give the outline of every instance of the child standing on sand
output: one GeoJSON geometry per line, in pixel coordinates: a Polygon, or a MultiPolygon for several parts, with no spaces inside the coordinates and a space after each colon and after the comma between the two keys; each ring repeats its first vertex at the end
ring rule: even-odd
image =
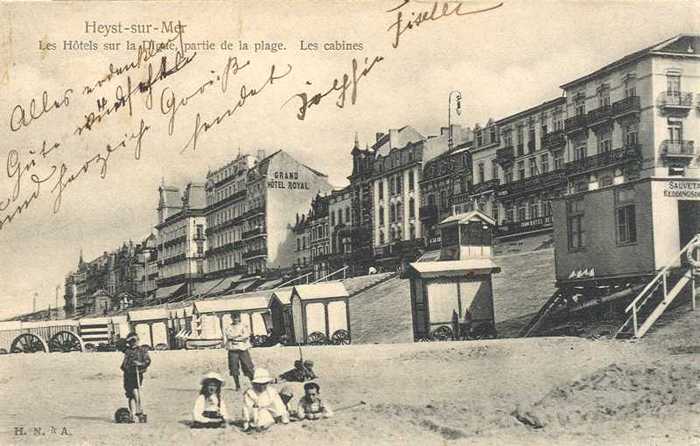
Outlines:
{"type": "Polygon", "coordinates": [[[210,428],[223,427],[230,418],[225,403],[222,398],[221,393],[221,389],[224,381],[218,373],[210,372],[205,375],[200,381],[201,387],[200,394],[196,400],[193,410],[193,427],[198,428],[210,428]]]}
{"type": "Polygon", "coordinates": [[[269,373],[266,369],[258,368],[255,372],[252,382],[253,387],[244,392],[243,421],[243,430],[254,429],[262,431],[267,429],[276,422],[280,422],[286,425],[289,421],[289,415],[286,408],[277,391],[269,385],[273,380],[269,373]]]}
{"type": "Polygon", "coordinates": [[[151,360],[147,350],[142,346],[138,345],[139,338],[137,334],[132,332],[127,336],[126,341],[127,346],[124,352],[124,357],[121,366],[123,373],[123,383],[125,391],[125,395],[128,400],[129,409],[130,413],[129,422],[134,423],[134,415],[141,421],[145,421],[145,417],[141,405],[141,400],[140,389],[143,385],[143,375],[150,365],[151,360]]]}

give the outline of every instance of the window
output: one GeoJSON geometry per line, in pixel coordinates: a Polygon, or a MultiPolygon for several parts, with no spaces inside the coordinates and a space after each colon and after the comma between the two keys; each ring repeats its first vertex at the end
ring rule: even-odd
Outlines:
{"type": "Polygon", "coordinates": [[[552,211],[551,210],[551,201],[550,199],[546,199],[542,201],[542,212],[543,216],[550,216],[552,211]]]}
{"type": "Polygon", "coordinates": [[[682,121],[678,119],[668,119],[668,132],[670,141],[675,142],[681,142],[683,134],[683,130],[682,121]]]}
{"type": "Polygon", "coordinates": [[[533,219],[539,217],[539,207],[540,209],[539,202],[533,197],[531,197],[529,203],[530,219],[533,219]]]}
{"type": "Polygon", "coordinates": [[[534,123],[529,124],[528,133],[528,153],[533,153],[535,150],[535,130],[534,123]]]}
{"type": "Polygon", "coordinates": [[[569,250],[572,251],[583,249],[585,246],[585,234],[583,226],[584,206],[584,202],[582,198],[580,199],[572,200],[567,203],[567,221],[568,243],[569,250]]]}
{"type": "Polygon", "coordinates": [[[380,231],[379,234],[379,241],[382,246],[385,242],[385,237],[383,231],[380,231]]]}
{"type": "Polygon", "coordinates": [[[409,185],[408,184],[409,191],[414,191],[414,171],[412,170],[409,171],[408,179],[409,185]]]}
{"type": "Polygon", "coordinates": [[[516,140],[517,144],[517,156],[522,156],[524,153],[524,130],[522,125],[519,125],[517,128],[516,140]]]}
{"type": "Polygon", "coordinates": [[[604,84],[599,87],[598,94],[598,106],[601,108],[606,108],[610,106],[610,87],[606,84],[604,84]]]}
{"type": "Polygon", "coordinates": [[[511,129],[504,129],[503,133],[504,139],[504,146],[507,147],[512,147],[513,143],[512,142],[512,134],[511,129]]]}
{"type": "Polygon", "coordinates": [[[600,133],[598,137],[598,153],[606,153],[611,151],[611,134],[609,130],[600,133]]]}
{"type": "Polygon", "coordinates": [[[479,146],[483,145],[483,137],[482,132],[481,130],[477,130],[476,133],[476,140],[477,146],[479,146]]]}
{"type": "Polygon", "coordinates": [[[541,155],[540,159],[541,169],[541,173],[546,174],[549,170],[549,154],[545,153],[541,155]]]}
{"type": "Polygon", "coordinates": [[[539,174],[537,164],[536,158],[534,157],[533,157],[529,159],[529,166],[530,176],[534,176],[539,174]]]}
{"type": "Polygon", "coordinates": [[[676,97],[680,97],[681,85],[681,78],[679,74],[667,74],[667,92],[668,96],[676,97]]]}
{"type": "Polygon", "coordinates": [[[346,223],[350,223],[351,215],[350,211],[350,207],[348,206],[347,205],[345,212],[345,221],[346,223]]]}
{"type": "Polygon", "coordinates": [[[434,194],[429,194],[428,197],[427,202],[429,206],[434,206],[435,204],[435,198],[434,194]]]}
{"type": "Polygon", "coordinates": [[[518,205],[518,221],[523,221],[527,219],[527,206],[528,206],[527,202],[523,200],[518,205]]]}
{"type": "Polygon", "coordinates": [[[402,221],[403,219],[403,211],[402,202],[401,204],[400,202],[396,204],[396,220],[398,221],[402,221]]]}
{"type": "Polygon", "coordinates": [[[492,160],[491,165],[491,178],[493,179],[497,179],[498,177],[498,165],[496,161],[497,160],[492,160]]]}
{"type": "Polygon", "coordinates": [[[521,180],[525,178],[525,166],[524,161],[519,161],[517,165],[518,171],[518,180],[521,180]]]}
{"type": "Polygon", "coordinates": [[[415,226],[412,222],[409,227],[409,235],[411,240],[415,240],[416,236],[416,231],[415,226]]]}
{"type": "Polygon", "coordinates": [[[585,115],[585,100],[583,97],[582,93],[579,94],[582,95],[578,97],[575,102],[575,114],[576,116],[580,116],[585,115]]]}
{"type": "Polygon", "coordinates": [[[379,200],[383,200],[384,191],[383,184],[383,180],[380,180],[378,183],[378,196],[379,200]]]}
{"type": "Polygon", "coordinates": [[[499,208],[497,203],[494,203],[492,207],[492,216],[493,220],[497,223],[499,220],[499,208]]]}
{"type": "Polygon", "coordinates": [[[562,110],[558,107],[553,113],[554,130],[557,131],[562,130],[563,128],[562,110]]]}
{"type": "Polygon", "coordinates": [[[392,223],[396,221],[396,209],[394,204],[391,204],[390,207],[390,223],[392,223]]]}
{"type": "Polygon", "coordinates": [[[393,175],[389,180],[389,195],[391,196],[395,194],[395,181],[393,175]]]}
{"type": "MultiPolygon", "coordinates": [[[[335,211],[332,211],[330,214],[330,216],[331,226],[335,226],[335,211]]],[[[339,221],[340,223],[340,220],[339,221]]]]}
{"type": "Polygon", "coordinates": [[[396,177],[396,194],[400,194],[402,191],[402,178],[400,175],[396,177]]]}
{"type": "Polygon", "coordinates": [[[485,180],[485,170],[484,163],[482,162],[478,164],[478,175],[479,183],[483,183],[485,180]]]}
{"type": "Polygon", "coordinates": [[[410,198],[409,203],[409,218],[415,218],[415,202],[414,198],[410,198]]]}
{"type": "Polygon", "coordinates": [[[504,169],[504,180],[505,184],[508,184],[512,182],[513,180],[513,171],[512,167],[509,166],[508,168],[504,169]]]}
{"type": "Polygon", "coordinates": [[[443,212],[448,208],[447,195],[446,191],[442,190],[440,193],[440,211],[443,212]]]}
{"type": "Polygon", "coordinates": [[[491,126],[489,130],[490,137],[490,141],[491,143],[495,143],[497,139],[497,131],[496,126],[491,126]]]}
{"type": "Polygon", "coordinates": [[[557,170],[562,169],[564,166],[564,159],[563,150],[559,150],[559,151],[554,152],[554,169],[557,170]]]}
{"type": "Polygon", "coordinates": [[[513,222],[514,218],[513,219],[514,215],[513,204],[509,203],[504,206],[505,210],[505,222],[508,223],[513,222]]]}
{"type": "Polygon", "coordinates": [[[632,146],[637,144],[638,142],[638,133],[637,126],[635,125],[629,125],[625,127],[625,144],[628,146],[632,146]]]}
{"type": "Polygon", "coordinates": [[[635,208],[634,200],[635,198],[635,192],[633,188],[618,189],[615,194],[616,232],[617,243],[622,244],[635,243],[637,239],[635,208]]]}
{"type": "Polygon", "coordinates": [[[378,209],[378,220],[380,225],[384,225],[384,210],[382,206],[381,205],[378,209]]]}
{"type": "Polygon", "coordinates": [[[577,160],[576,161],[585,159],[587,155],[587,149],[586,145],[585,140],[584,141],[577,143],[577,145],[574,150],[574,160],[577,160]]]}
{"type": "Polygon", "coordinates": [[[632,75],[628,75],[628,76],[624,81],[624,86],[625,98],[628,98],[636,96],[636,80],[632,75]]]}

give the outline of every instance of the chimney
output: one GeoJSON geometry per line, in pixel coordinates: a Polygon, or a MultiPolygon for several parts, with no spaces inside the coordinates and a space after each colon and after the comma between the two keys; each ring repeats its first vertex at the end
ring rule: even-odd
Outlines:
{"type": "Polygon", "coordinates": [[[377,132],[376,135],[376,142],[378,142],[384,135],[384,133],[382,132],[377,132]]]}
{"type": "Polygon", "coordinates": [[[257,161],[259,162],[263,160],[265,158],[266,154],[265,150],[263,149],[258,149],[257,152],[257,161]]]}

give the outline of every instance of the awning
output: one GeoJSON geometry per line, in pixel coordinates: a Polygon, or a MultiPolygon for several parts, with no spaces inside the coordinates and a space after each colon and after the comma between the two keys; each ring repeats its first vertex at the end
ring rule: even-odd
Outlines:
{"type": "Polygon", "coordinates": [[[282,283],[282,278],[278,279],[269,280],[265,282],[261,285],[256,288],[259,290],[267,290],[274,289],[277,285],[282,283]]]}
{"type": "Polygon", "coordinates": [[[291,302],[291,298],[293,287],[284,287],[286,288],[281,288],[273,292],[272,297],[276,297],[283,305],[289,305],[291,302]]]}
{"type": "Polygon", "coordinates": [[[293,288],[293,293],[303,300],[336,298],[339,297],[349,297],[349,294],[342,282],[333,281],[335,282],[325,282],[314,284],[298,285],[293,288]]]}
{"type": "Polygon", "coordinates": [[[193,296],[200,297],[210,296],[224,292],[230,288],[232,284],[238,281],[242,277],[242,273],[237,275],[221,278],[209,280],[204,282],[196,283],[194,286],[193,296]]]}
{"type": "Polygon", "coordinates": [[[236,292],[244,292],[249,290],[253,287],[255,283],[259,281],[259,277],[258,279],[257,277],[252,279],[247,279],[237,284],[231,291],[236,292]]]}
{"type": "Polygon", "coordinates": [[[270,296],[269,292],[264,294],[235,295],[213,300],[196,301],[192,304],[194,309],[201,314],[239,311],[262,310],[267,309],[269,305],[270,296]]]}
{"type": "Polygon", "coordinates": [[[438,261],[440,258],[441,254],[441,250],[436,250],[432,251],[429,251],[424,253],[417,261],[418,262],[425,262],[438,261]]]}
{"type": "Polygon", "coordinates": [[[174,285],[167,287],[161,287],[156,290],[156,299],[158,300],[169,299],[174,297],[181,293],[181,289],[186,288],[186,284],[182,283],[180,284],[174,285]]]}
{"type": "Polygon", "coordinates": [[[492,226],[495,226],[495,222],[492,218],[485,214],[477,210],[458,214],[446,218],[440,222],[438,226],[442,227],[460,223],[465,224],[471,221],[475,221],[480,220],[492,226]]]}
{"type": "Polygon", "coordinates": [[[416,274],[420,277],[460,276],[463,276],[470,273],[475,274],[483,274],[500,272],[500,268],[489,258],[471,258],[473,259],[448,261],[426,262],[415,262],[409,264],[409,274],[416,274]]]}
{"type": "Polygon", "coordinates": [[[151,309],[130,311],[128,312],[129,320],[133,322],[141,322],[148,321],[169,319],[170,317],[169,311],[165,308],[155,308],[151,309]]]}

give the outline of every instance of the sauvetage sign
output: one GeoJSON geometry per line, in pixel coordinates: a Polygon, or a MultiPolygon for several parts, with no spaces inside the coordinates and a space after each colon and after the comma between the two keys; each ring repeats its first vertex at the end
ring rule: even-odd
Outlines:
{"type": "Polygon", "coordinates": [[[693,199],[700,200],[700,181],[670,181],[664,185],[663,195],[670,198],[693,199]]]}

